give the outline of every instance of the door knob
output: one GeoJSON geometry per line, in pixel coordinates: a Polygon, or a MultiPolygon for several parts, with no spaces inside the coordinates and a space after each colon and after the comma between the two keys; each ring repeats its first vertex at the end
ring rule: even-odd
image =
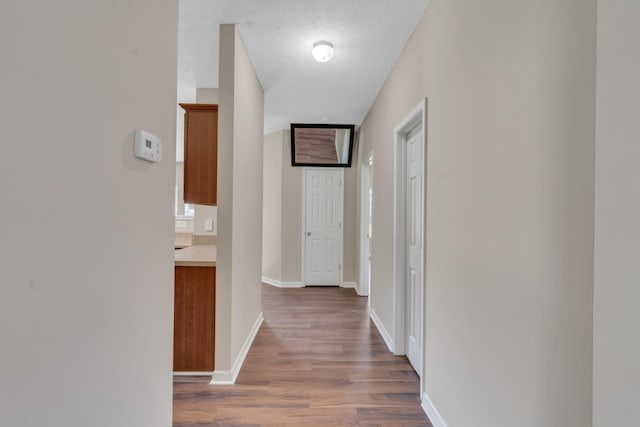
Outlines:
{"type": "Polygon", "coordinates": [[[305,232],[306,236],[311,236],[311,232],[306,232],[306,234],[305,232]]]}

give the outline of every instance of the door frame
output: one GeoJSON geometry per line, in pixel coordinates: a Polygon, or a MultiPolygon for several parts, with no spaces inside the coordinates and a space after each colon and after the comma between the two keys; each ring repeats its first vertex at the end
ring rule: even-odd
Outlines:
{"type": "Polygon", "coordinates": [[[421,258],[422,278],[422,334],[420,346],[421,358],[421,369],[423,378],[425,373],[424,359],[425,335],[425,285],[426,221],[427,142],[426,136],[427,122],[427,98],[423,98],[413,110],[404,117],[394,129],[394,178],[395,182],[394,195],[394,239],[393,246],[394,258],[393,262],[394,278],[393,292],[394,296],[394,355],[406,355],[407,302],[408,294],[406,287],[406,199],[405,183],[406,177],[406,150],[407,134],[419,124],[422,124],[423,157],[422,208],[422,254],[421,258]]]}
{"type": "Polygon", "coordinates": [[[312,170],[323,171],[331,170],[340,172],[340,194],[339,199],[340,203],[339,210],[339,214],[340,228],[338,249],[339,275],[337,286],[343,286],[343,271],[344,257],[343,253],[344,223],[344,168],[322,167],[302,167],[302,201],[301,242],[301,282],[303,287],[308,286],[306,274],[306,213],[306,180],[307,172],[312,170]]]}
{"type": "Polygon", "coordinates": [[[367,242],[367,235],[369,231],[366,226],[369,222],[368,213],[372,208],[369,201],[369,192],[373,187],[373,165],[374,153],[372,150],[364,162],[360,166],[360,207],[359,211],[360,221],[359,243],[360,247],[360,260],[358,292],[359,296],[369,296],[370,292],[371,276],[371,271],[367,271],[372,260],[368,259],[369,248],[367,242]]]}

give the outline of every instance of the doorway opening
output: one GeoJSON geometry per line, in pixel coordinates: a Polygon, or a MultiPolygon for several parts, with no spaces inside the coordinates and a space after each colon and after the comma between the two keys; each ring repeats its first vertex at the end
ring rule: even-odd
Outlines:
{"type": "Polygon", "coordinates": [[[373,151],[366,161],[361,165],[360,172],[360,270],[360,275],[358,289],[359,296],[369,296],[371,287],[371,279],[372,257],[371,253],[372,245],[372,230],[373,178],[373,151]]]}
{"type": "Polygon", "coordinates": [[[395,226],[394,249],[394,290],[395,354],[406,355],[418,375],[422,377],[424,362],[424,298],[425,294],[424,267],[425,216],[426,162],[426,122],[427,100],[423,99],[394,129],[395,157],[395,195],[394,218],[395,226]]]}
{"type": "Polygon", "coordinates": [[[304,286],[340,286],[342,282],[343,242],[343,193],[344,168],[303,168],[303,193],[302,214],[303,218],[302,255],[302,278],[304,286]]]}

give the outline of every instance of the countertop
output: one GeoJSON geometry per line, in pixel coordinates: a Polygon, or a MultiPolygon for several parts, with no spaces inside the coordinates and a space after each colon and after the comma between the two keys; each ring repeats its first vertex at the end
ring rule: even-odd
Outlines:
{"type": "Polygon", "coordinates": [[[208,267],[216,267],[216,245],[194,245],[180,249],[175,249],[175,266],[185,266],[208,267]]]}

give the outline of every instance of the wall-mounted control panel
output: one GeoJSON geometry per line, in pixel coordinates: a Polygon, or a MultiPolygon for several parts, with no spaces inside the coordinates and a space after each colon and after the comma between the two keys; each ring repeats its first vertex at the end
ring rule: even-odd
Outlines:
{"type": "Polygon", "coordinates": [[[150,133],[143,130],[136,130],[134,133],[134,157],[142,159],[151,162],[161,162],[162,151],[160,138],[150,133]]]}

